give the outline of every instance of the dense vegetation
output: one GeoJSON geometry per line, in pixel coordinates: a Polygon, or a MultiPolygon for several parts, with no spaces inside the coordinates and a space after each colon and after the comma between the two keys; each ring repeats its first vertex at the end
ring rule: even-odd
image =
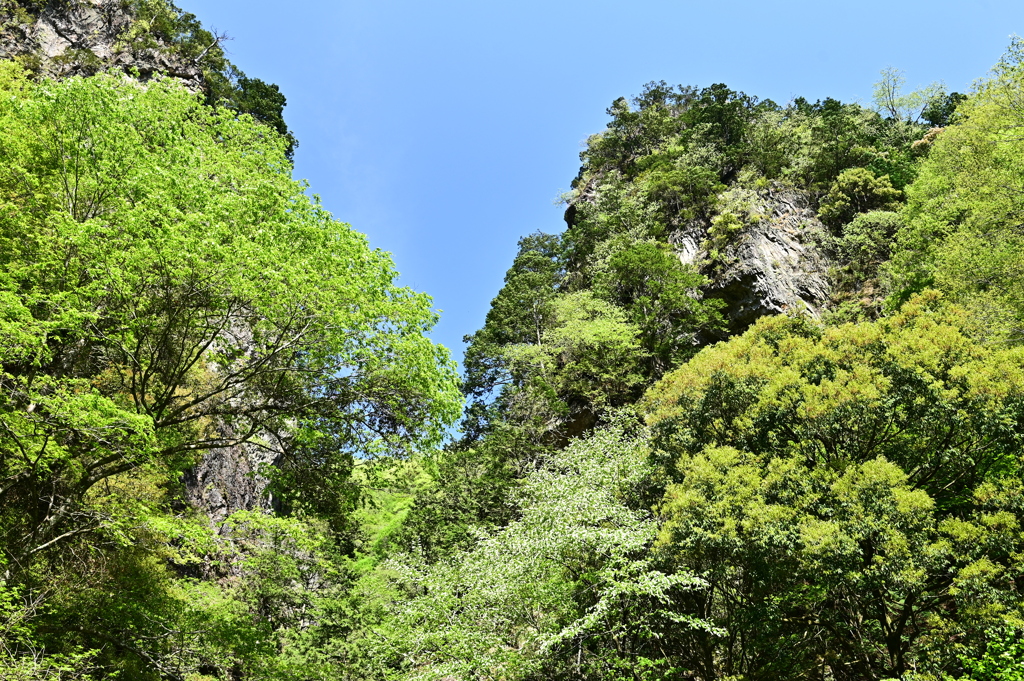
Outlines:
{"type": "MultiPolygon", "coordinates": [[[[968,96],[933,88],[906,94],[899,71],[883,71],[872,108],[830,100],[777,105],[717,84],[701,89],[650,82],[636,98],[612,103],[608,128],[589,140],[567,202],[565,232],[526,236],[481,329],[469,337],[461,386],[446,351],[425,338],[435,319],[428,296],[397,287],[391,259],[327,213],[293,178],[280,92],[237,71],[195,19],[162,0],[138,1],[127,40],[202,63],[203,92],[190,92],[171,77],[122,78],[104,70],[53,81],[29,58],[0,63],[0,679],[437,679],[1014,681],[1024,668],[1024,364],[1021,224],[1024,219],[1024,43],[1018,41],[968,96]],[[741,314],[727,281],[754,236],[773,230],[783,201],[801,216],[792,231],[825,263],[832,293],[817,309],[773,316],[741,314]],[[239,446],[269,454],[256,472],[264,499],[224,518],[213,518],[189,502],[187,477],[203,461],[239,446]],[[701,235],[696,253],[681,253],[693,234],[701,235]]],[[[28,22],[41,4],[8,0],[0,8],[28,22]]]]}
{"type": "Polygon", "coordinates": [[[0,75],[0,200],[2,255],[0,510],[3,640],[7,678],[62,678],[63,668],[136,678],[182,678],[194,673],[279,675],[307,669],[304,638],[320,634],[293,624],[310,619],[326,627],[333,596],[345,579],[333,557],[347,551],[353,457],[401,453],[434,440],[459,413],[455,376],[445,351],[423,337],[435,320],[428,297],[392,285],[396,273],[387,255],[368,248],[363,237],[335,220],[291,179],[285,139],[248,117],[206,106],[171,80],[151,80],[144,88],[107,75],[34,85],[8,63],[0,75]],[[281,512],[236,515],[217,529],[181,502],[181,475],[204,451],[246,441],[283,453],[269,476],[281,512]]]}

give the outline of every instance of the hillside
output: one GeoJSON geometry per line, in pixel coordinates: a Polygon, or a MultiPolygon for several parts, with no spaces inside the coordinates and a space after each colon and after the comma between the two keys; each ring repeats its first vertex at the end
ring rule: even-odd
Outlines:
{"type": "Polygon", "coordinates": [[[438,317],[429,296],[398,285],[392,258],[326,210],[291,173],[295,141],[283,118],[285,99],[277,87],[248,77],[226,59],[220,37],[166,0],[0,1],[0,680],[389,680],[1012,681],[1024,666],[1024,374],[1022,261],[1024,212],[1024,42],[1016,38],[988,76],[963,95],[937,85],[907,92],[899,70],[883,70],[871,105],[798,98],[781,105],[719,84],[680,87],[654,81],[609,105],[607,127],[588,138],[564,205],[565,231],[525,235],[481,329],[468,336],[462,375],[429,334],[438,317]]]}

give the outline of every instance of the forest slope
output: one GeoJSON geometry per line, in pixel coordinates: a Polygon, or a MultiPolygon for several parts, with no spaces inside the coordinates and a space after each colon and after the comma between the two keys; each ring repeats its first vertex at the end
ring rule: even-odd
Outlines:
{"type": "Polygon", "coordinates": [[[274,87],[241,75],[195,18],[164,1],[0,2],[0,394],[0,679],[326,680],[331,679],[946,681],[1009,681],[1024,667],[1024,459],[1024,297],[1020,227],[1024,213],[1024,43],[1018,40],[968,96],[933,88],[905,94],[898,71],[884,71],[873,106],[797,98],[783,106],[716,84],[703,88],[649,83],[634,100],[612,102],[608,127],[589,139],[566,205],[564,233],[526,235],[482,328],[469,337],[461,388],[447,352],[426,337],[437,316],[427,296],[396,286],[393,262],[347,225],[335,221],[292,177],[283,95],[274,87]],[[459,439],[443,444],[466,399],[459,439]]]}

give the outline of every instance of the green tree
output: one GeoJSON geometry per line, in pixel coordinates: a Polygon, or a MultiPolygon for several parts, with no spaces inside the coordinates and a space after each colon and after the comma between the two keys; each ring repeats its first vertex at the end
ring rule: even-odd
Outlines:
{"type": "Polygon", "coordinates": [[[645,381],[638,369],[643,360],[638,328],[630,323],[621,309],[585,291],[560,296],[552,302],[550,322],[535,343],[512,344],[503,348],[516,388],[507,392],[505,402],[510,418],[519,423],[529,424],[539,433],[556,435],[558,439],[583,433],[597,423],[609,408],[624,405],[636,397],[636,388],[645,381]]]}
{"type": "Polygon", "coordinates": [[[412,595],[412,599],[396,598],[388,606],[388,614],[374,632],[367,651],[375,662],[378,678],[427,679],[551,679],[594,678],[632,681],[677,678],[684,673],[673,646],[664,644],[680,631],[707,630],[705,622],[672,612],[672,603],[678,595],[703,586],[700,580],[689,574],[662,572],[650,550],[657,533],[656,522],[642,506],[649,474],[647,437],[626,415],[558,453],[528,476],[515,498],[522,514],[501,530],[478,533],[475,546],[449,560],[426,566],[414,555],[398,557],[386,567],[412,595]]]}
{"type": "Polygon", "coordinates": [[[989,631],[984,651],[980,656],[964,656],[962,660],[966,673],[962,678],[972,681],[1019,681],[1024,678],[1024,645],[1021,641],[1019,626],[996,627],[989,631]]]}
{"type": "Polygon", "coordinates": [[[704,339],[722,329],[721,300],[703,300],[699,288],[710,281],[692,268],[683,266],[676,255],[660,244],[643,241],[611,257],[606,274],[599,281],[597,289],[628,313],[629,319],[639,331],[641,345],[650,362],[643,374],[653,381],[693,354],[704,339]]]}
{"type": "Polygon", "coordinates": [[[947,101],[945,87],[942,83],[935,83],[925,88],[907,93],[903,92],[906,81],[903,71],[891,67],[881,70],[881,79],[875,83],[873,91],[875,105],[879,111],[887,114],[890,119],[915,123],[925,117],[925,112],[930,112],[931,116],[940,115],[942,104],[938,104],[939,108],[935,108],[937,103],[947,101]]]}
{"type": "MultiPolygon", "coordinates": [[[[460,410],[455,375],[446,352],[423,336],[437,318],[427,297],[393,285],[395,272],[387,254],[369,249],[363,236],[336,221],[291,178],[285,139],[246,116],[208,107],[172,81],[156,79],[142,86],[105,76],[32,86],[7,71],[0,111],[0,375],[0,510],[4,579],[38,594],[75,571],[87,577],[81,593],[106,581],[164,574],[153,549],[176,536],[149,526],[172,509],[179,474],[206,450],[241,443],[278,448],[284,472],[313,464],[341,490],[353,457],[405,452],[413,443],[437,441],[460,410]],[[89,545],[124,569],[86,568],[67,556],[90,556],[89,545]]],[[[67,635],[90,648],[114,643],[141,656],[160,656],[152,629],[162,616],[149,614],[149,632],[78,631],[67,635]]],[[[323,490],[311,485],[310,512],[336,516],[338,508],[322,507],[323,490]]],[[[137,593],[161,593],[167,584],[159,579],[137,593]]],[[[59,651],[60,628],[50,636],[59,651]]]]}
{"type": "Polygon", "coordinates": [[[800,148],[786,174],[799,184],[815,192],[824,191],[846,169],[865,166],[874,158],[873,150],[878,138],[877,127],[880,118],[877,114],[855,104],[846,104],[831,98],[811,104],[802,98],[797,98],[788,113],[797,127],[800,148]]]}
{"type": "Polygon", "coordinates": [[[922,114],[921,118],[933,126],[938,127],[943,127],[951,123],[958,107],[962,102],[967,100],[968,96],[957,92],[953,92],[948,94],[940,94],[934,97],[929,101],[922,114]]]}
{"type": "MultiPolygon", "coordinates": [[[[510,346],[538,344],[554,319],[554,305],[564,278],[561,237],[539,233],[520,239],[519,252],[505,277],[505,284],[491,304],[484,327],[464,339],[468,344],[463,363],[465,373],[461,388],[469,402],[462,420],[462,438],[436,459],[428,469],[434,485],[416,499],[394,541],[400,546],[417,546],[429,560],[435,560],[472,542],[471,528],[505,524],[514,516],[515,508],[508,503],[508,495],[542,454],[551,448],[551,434],[509,416],[514,401],[520,409],[527,409],[523,399],[524,373],[516,372],[506,351],[510,346]]],[[[545,404],[551,395],[544,394],[545,404]]]]}
{"type": "Polygon", "coordinates": [[[898,315],[883,320],[823,330],[807,322],[783,317],[761,319],[744,335],[705,350],[650,390],[646,402],[667,489],[658,511],[663,521],[661,547],[682,571],[701,575],[711,587],[679,601],[680,610],[727,630],[721,639],[696,632],[685,646],[701,678],[817,678],[825,669],[835,679],[879,679],[900,676],[908,671],[955,672],[962,646],[950,646],[949,640],[976,641],[1004,613],[1016,613],[1021,599],[1012,577],[1021,566],[1020,447],[1024,433],[1024,358],[1018,349],[994,349],[969,337],[972,326],[963,312],[938,309],[934,297],[911,300],[898,315]]]}
{"type": "Polygon", "coordinates": [[[818,215],[823,223],[836,230],[842,225],[850,221],[858,214],[875,210],[890,211],[899,210],[902,193],[893,187],[888,176],[877,177],[867,168],[854,168],[842,172],[831,186],[826,196],[822,199],[818,215]]]}
{"type": "Polygon", "coordinates": [[[1019,131],[1024,119],[1018,102],[1024,82],[1024,44],[1018,37],[987,80],[979,82],[971,96],[957,107],[957,122],[938,134],[915,182],[908,190],[906,215],[907,229],[901,231],[891,268],[897,301],[926,286],[938,287],[986,319],[990,334],[1018,339],[1024,326],[1024,289],[1020,285],[1021,254],[1024,246],[1018,227],[1024,220],[1024,172],[1021,160],[1024,147],[1019,131]]]}

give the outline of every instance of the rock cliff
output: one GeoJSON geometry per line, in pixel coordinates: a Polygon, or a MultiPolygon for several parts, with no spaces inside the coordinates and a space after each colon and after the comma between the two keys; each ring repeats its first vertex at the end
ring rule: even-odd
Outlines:
{"type": "Polygon", "coordinates": [[[733,235],[713,260],[709,258],[710,221],[694,221],[670,235],[669,239],[683,263],[699,265],[713,281],[705,290],[705,295],[726,301],[725,313],[733,333],[741,331],[761,316],[785,313],[805,313],[817,318],[829,302],[832,288],[828,273],[832,263],[818,245],[825,228],[818,220],[807,195],[798,190],[775,186],[755,192],[748,192],[747,214],[756,216],[733,235]]]}
{"type": "Polygon", "coordinates": [[[54,0],[45,4],[11,0],[1,0],[0,5],[0,58],[15,59],[41,76],[59,78],[77,75],[92,75],[101,71],[118,70],[145,80],[158,72],[180,79],[192,91],[199,91],[204,85],[203,70],[198,60],[178,54],[172,46],[141,24],[131,5],[120,0],[54,0]]]}

